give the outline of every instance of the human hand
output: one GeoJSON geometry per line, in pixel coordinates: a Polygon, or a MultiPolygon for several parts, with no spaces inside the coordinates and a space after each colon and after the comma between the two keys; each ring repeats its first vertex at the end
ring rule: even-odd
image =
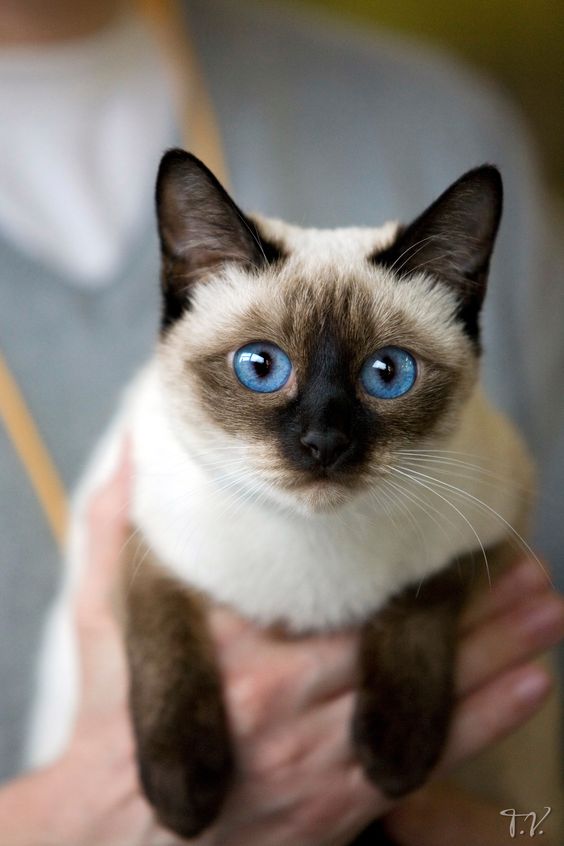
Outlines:
{"type": "MultiPolygon", "coordinates": [[[[532,674],[524,662],[534,658],[536,652],[554,645],[564,633],[564,602],[553,590],[545,573],[533,558],[524,558],[497,580],[491,591],[476,598],[469,608],[462,622],[460,658],[458,665],[458,687],[468,701],[461,718],[455,723],[453,745],[464,755],[465,748],[470,754],[475,743],[479,751],[492,732],[501,736],[519,725],[521,708],[513,693],[514,685],[523,685],[522,692],[525,702],[530,696],[531,705],[546,686],[546,672],[537,667],[532,674]],[[518,710],[510,718],[514,700],[518,710]]],[[[469,795],[451,785],[432,783],[413,794],[391,811],[383,822],[392,841],[400,846],[467,846],[495,846],[512,841],[508,819],[500,815],[500,806],[469,795]]],[[[545,841],[555,829],[550,820],[544,827],[545,841]]],[[[448,757],[442,764],[448,770],[448,757]]]]}
{"type": "MultiPolygon", "coordinates": [[[[372,819],[388,811],[392,804],[366,781],[350,747],[349,728],[354,698],[356,636],[348,634],[288,640],[262,632],[227,610],[214,610],[211,622],[217,641],[239,765],[237,781],[216,824],[195,841],[196,846],[284,846],[345,844],[372,819]]],[[[181,842],[155,825],[151,811],[139,789],[127,705],[126,665],[121,638],[107,601],[126,534],[127,464],[96,498],[89,512],[90,556],[78,598],[77,619],[83,677],[81,703],[73,737],[63,758],[51,767],[0,790],[0,836],[12,846],[168,846],[181,842]]],[[[481,749],[524,721],[536,710],[548,690],[549,680],[530,665],[518,666],[556,640],[562,626],[562,610],[559,606],[559,623],[531,630],[524,638],[519,619],[502,622],[509,603],[492,601],[464,635],[459,666],[460,700],[444,764],[447,768],[481,749]],[[493,663],[479,644],[496,621],[504,627],[507,651],[493,663]]]]}
{"type": "Polygon", "coordinates": [[[109,596],[116,573],[118,559],[127,537],[127,508],[130,470],[128,456],[124,455],[119,469],[111,480],[93,499],[88,509],[85,569],[76,599],[75,614],[81,676],[80,700],[73,734],[67,749],[61,758],[50,766],[15,781],[0,790],[0,842],[16,846],[174,846],[181,841],[156,827],[151,810],[140,793],[134,761],[134,749],[127,709],[127,680],[125,656],[118,628],[111,611],[109,596]]]}
{"type": "MultiPolygon", "coordinates": [[[[221,652],[228,699],[238,729],[242,775],[227,802],[226,813],[200,842],[208,846],[226,842],[267,846],[287,844],[346,844],[372,819],[385,814],[393,805],[365,780],[350,744],[349,729],[353,711],[356,638],[348,635],[268,642],[264,635],[225,610],[220,612],[226,622],[221,652]],[[246,815],[253,806],[259,814],[246,815]]],[[[437,774],[441,776],[511,732],[534,714],[552,688],[546,671],[528,661],[557,642],[564,633],[564,603],[555,595],[537,563],[528,558],[501,577],[490,592],[475,598],[463,618],[457,670],[458,703],[448,745],[437,774]]],[[[406,835],[405,846],[421,846],[421,812],[433,817],[435,832],[458,829],[458,837],[429,839],[429,844],[467,846],[459,834],[464,827],[471,846],[484,834],[483,846],[495,843],[501,828],[499,814],[463,795],[432,787],[399,804],[387,818],[393,835],[406,835]],[[473,827],[467,827],[472,813],[473,827]]]]}

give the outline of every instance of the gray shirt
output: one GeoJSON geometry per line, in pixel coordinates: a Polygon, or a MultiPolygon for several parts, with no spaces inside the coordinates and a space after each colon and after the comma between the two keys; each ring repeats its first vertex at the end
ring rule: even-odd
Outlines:
{"type": "MultiPolygon", "coordinates": [[[[558,390],[564,359],[555,246],[546,227],[544,203],[526,135],[514,113],[483,81],[414,45],[383,36],[368,36],[323,25],[266,4],[243,4],[238,0],[191,0],[190,20],[221,126],[235,196],[242,207],[307,225],[379,224],[388,219],[410,220],[463,171],[488,160],[501,166],[506,187],[506,209],[494,260],[485,314],[486,383],[491,396],[521,426],[539,461],[543,494],[537,525],[538,545],[551,556],[555,567],[562,566],[563,521],[558,519],[564,463],[564,412],[558,390]]],[[[147,208],[146,217],[122,270],[108,287],[84,290],[35,262],[0,237],[0,343],[66,485],[72,490],[90,450],[112,414],[122,387],[153,347],[158,318],[158,260],[152,208],[147,208]]],[[[17,457],[0,426],[1,537],[0,602],[0,776],[6,778],[19,771],[23,734],[33,690],[34,665],[44,616],[60,577],[59,556],[17,457]]]]}

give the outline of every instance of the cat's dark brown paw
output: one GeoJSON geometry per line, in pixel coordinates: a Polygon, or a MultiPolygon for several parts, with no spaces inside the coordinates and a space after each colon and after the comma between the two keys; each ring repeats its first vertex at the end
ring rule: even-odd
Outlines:
{"type": "Polygon", "coordinates": [[[408,588],[365,624],[360,640],[358,697],[352,727],[354,745],[367,777],[391,797],[399,797],[420,787],[437,763],[444,748],[454,705],[454,687],[453,672],[457,622],[463,595],[454,570],[450,568],[415,588],[408,588]]]}
{"type": "MultiPolygon", "coordinates": [[[[211,825],[219,814],[229,788],[233,772],[233,760],[227,730],[219,731],[217,726],[197,734],[195,725],[187,730],[181,729],[176,736],[172,731],[165,737],[153,738],[156,747],[160,747],[159,754],[149,758],[141,752],[139,756],[139,767],[142,786],[146,795],[154,809],[158,822],[183,838],[195,837],[211,825]]],[[[190,721],[190,713],[185,716],[186,722],[190,721]]]]}
{"type": "Polygon", "coordinates": [[[148,550],[142,550],[143,569],[139,571],[134,558],[127,564],[134,574],[126,594],[126,641],[130,673],[130,709],[136,744],[137,759],[142,787],[160,822],[167,828],[184,838],[194,837],[211,825],[219,813],[232,779],[234,765],[227,711],[224,703],[221,676],[216,663],[215,648],[207,625],[206,608],[201,597],[166,574],[148,550]]]}
{"type": "Polygon", "coordinates": [[[391,798],[398,798],[416,789],[422,785],[438,762],[445,744],[448,725],[444,712],[435,716],[416,712],[415,708],[409,713],[391,715],[386,713],[386,709],[381,697],[363,691],[359,696],[353,722],[353,740],[356,751],[367,778],[391,798]]]}

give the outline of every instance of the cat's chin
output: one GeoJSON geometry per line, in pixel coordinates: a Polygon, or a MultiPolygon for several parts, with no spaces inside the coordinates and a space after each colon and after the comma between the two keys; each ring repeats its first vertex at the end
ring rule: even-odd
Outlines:
{"type": "Polygon", "coordinates": [[[309,485],[305,485],[297,489],[287,490],[280,488],[272,490],[272,496],[277,502],[305,516],[328,513],[346,505],[354,498],[357,492],[349,486],[327,481],[321,482],[317,481],[309,485]]]}

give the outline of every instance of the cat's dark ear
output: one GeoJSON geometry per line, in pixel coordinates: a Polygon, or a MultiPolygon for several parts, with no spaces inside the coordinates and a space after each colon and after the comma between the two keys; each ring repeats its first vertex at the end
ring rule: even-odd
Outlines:
{"type": "Polygon", "coordinates": [[[370,257],[374,263],[388,267],[402,277],[421,271],[431,274],[455,290],[460,301],[458,314],[471,338],[476,341],[479,336],[479,314],[485,293],[489,264],[501,216],[503,191],[500,173],[494,166],[485,165],[466,173],[447,189],[432,205],[407,227],[400,230],[396,240],[390,247],[370,257]]]}
{"type": "Polygon", "coordinates": [[[226,262],[236,262],[246,266],[259,267],[280,257],[280,252],[274,244],[262,238],[255,224],[243,214],[210,170],[196,157],[180,149],[174,149],[167,152],[161,161],[157,177],[156,202],[161,249],[161,278],[163,294],[162,328],[168,327],[189,307],[191,287],[226,262]]]}

